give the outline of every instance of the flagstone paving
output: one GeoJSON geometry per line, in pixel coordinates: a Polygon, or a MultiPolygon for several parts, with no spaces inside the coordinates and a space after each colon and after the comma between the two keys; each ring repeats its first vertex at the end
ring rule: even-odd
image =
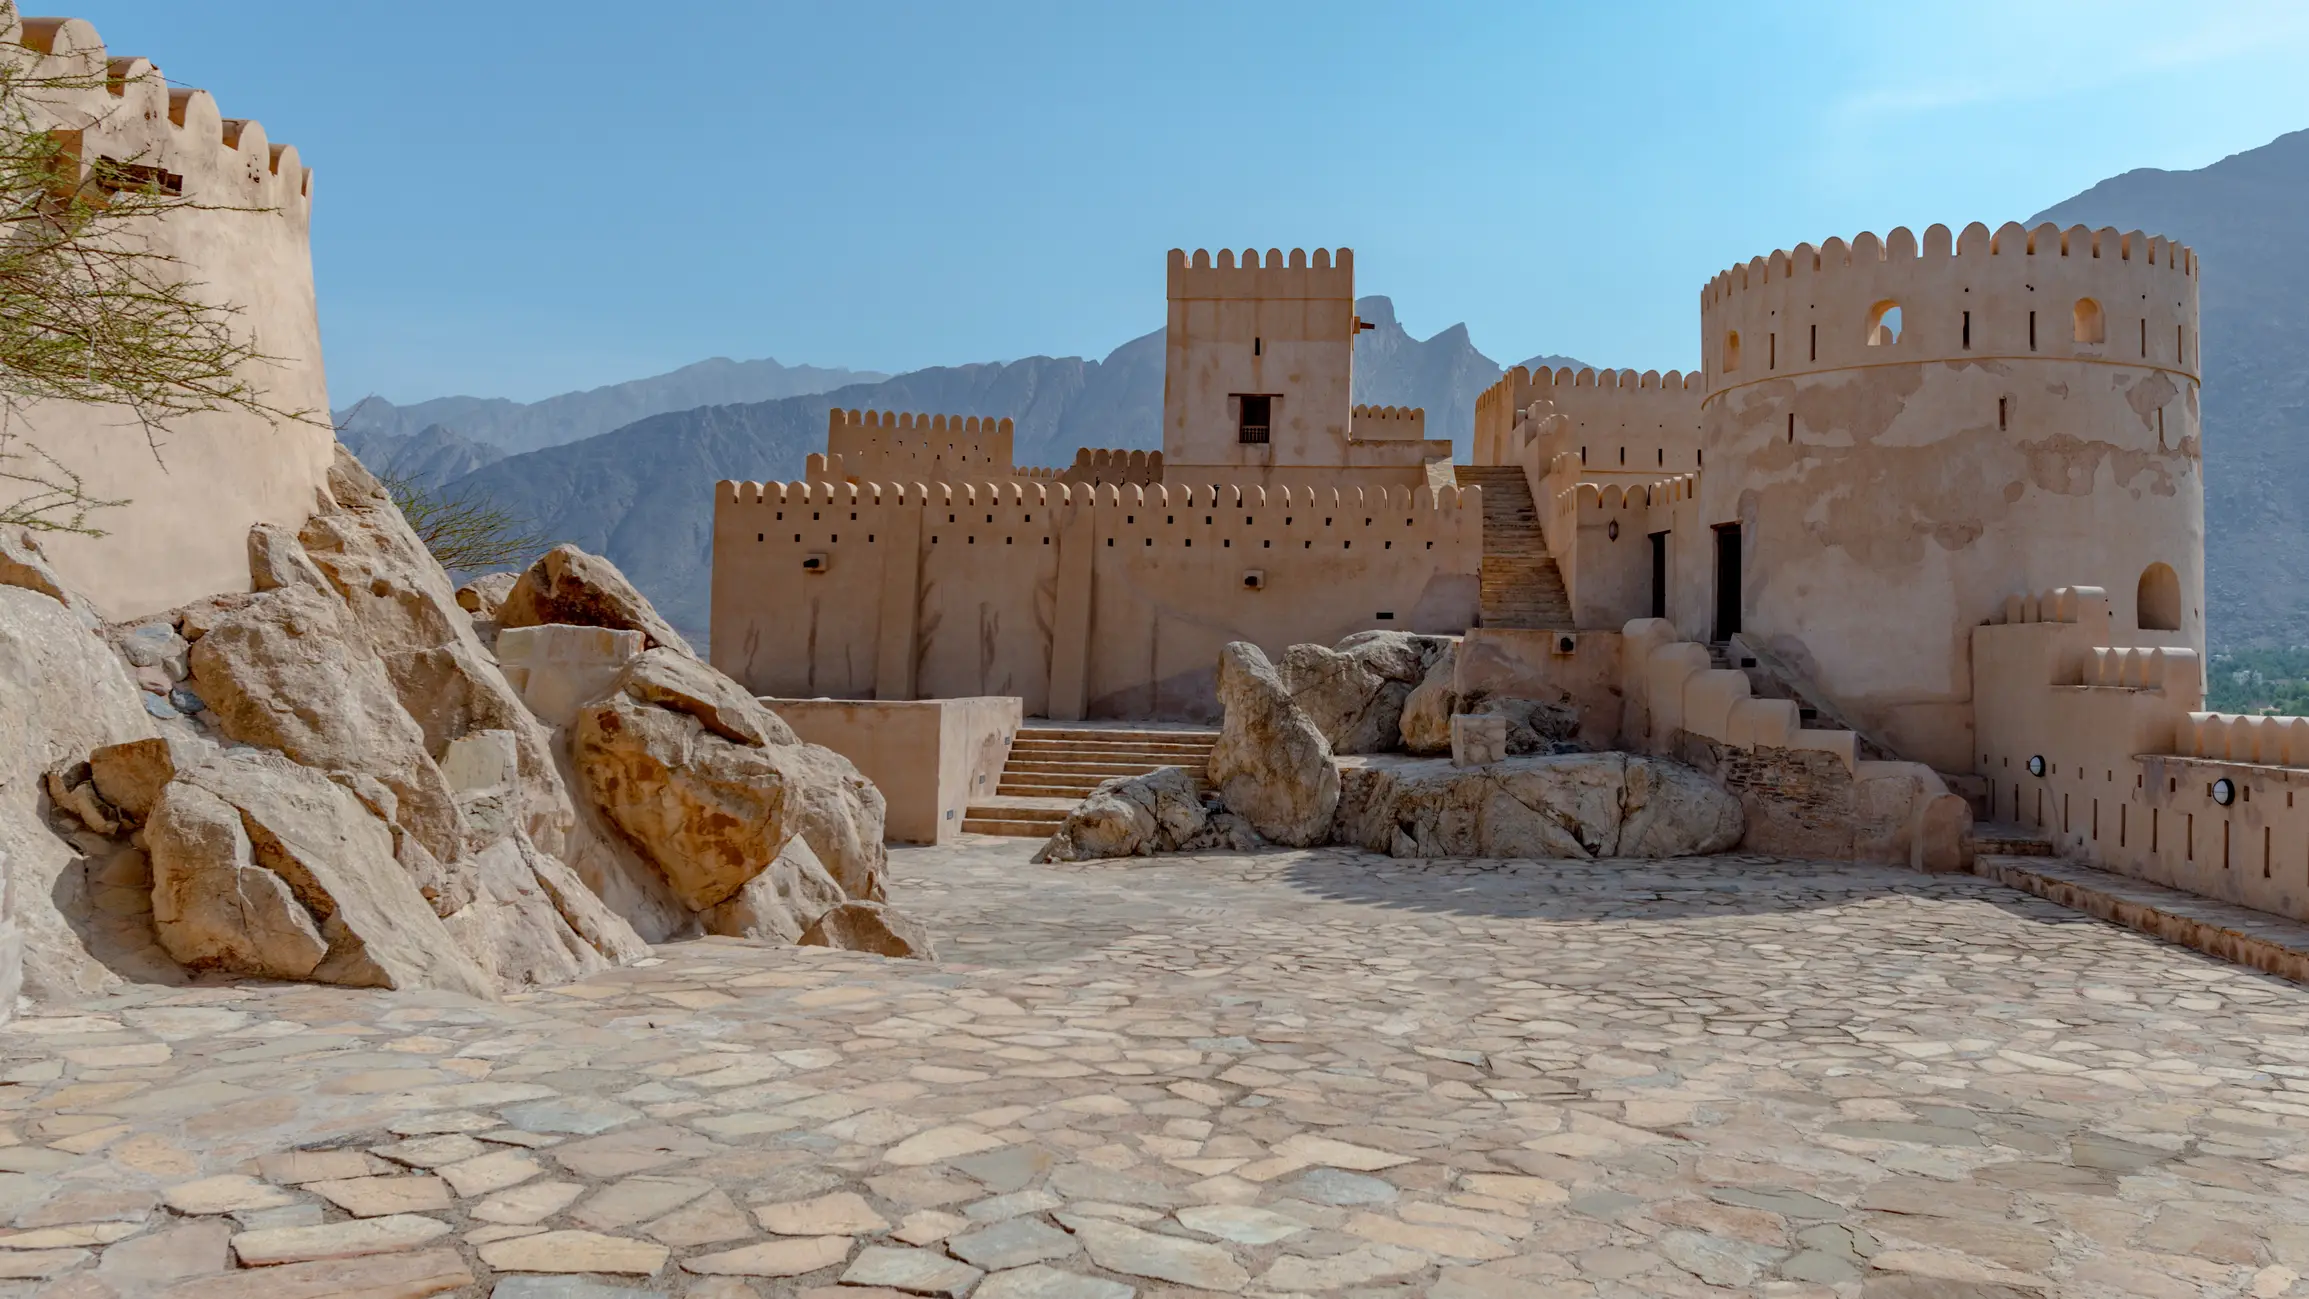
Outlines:
{"type": "Polygon", "coordinates": [[[630,1295],[1127,1299],[1132,1295],[1667,1296],[2309,1296],[2309,990],[2225,965],[1973,878],[1739,856],[1675,863],[1403,863],[1343,849],[1039,867],[1028,841],[979,839],[894,853],[894,892],[939,933],[943,965],[713,940],[664,946],[651,964],[489,1005],[447,996],[278,985],[151,987],[26,1015],[0,1033],[0,1293],[85,1299],[492,1295],[500,1299],[623,1299],[630,1295]]]}

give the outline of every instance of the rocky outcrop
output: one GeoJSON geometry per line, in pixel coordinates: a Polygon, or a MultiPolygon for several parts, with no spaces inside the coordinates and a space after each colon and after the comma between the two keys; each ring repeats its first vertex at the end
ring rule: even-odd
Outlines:
{"type": "Polygon", "coordinates": [[[805,839],[796,834],[768,867],[745,883],[736,893],[704,914],[703,923],[708,933],[724,936],[797,943],[810,924],[850,899],[819,861],[805,839]]]}
{"type": "Polygon", "coordinates": [[[1076,807],[1034,860],[1046,863],[1224,849],[1247,851],[1259,846],[1259,837],[1242,817],[1206,802],[1191,774],[1181,767],[1163,767],[1149,773],[1106,781],[1076,807]]]}
{"type": "Polygon", "coordinates": [[[115,850],[94,832],[52,817],[51,791],[59,782],[76,789],[86,781],[50,781],[47,772],[79,765],[95,747],[158,735],[158,723],[146,710],[120,658],[92,630],[82,611],[38,589],[0,581],[0,860],[4,870],[5,916],[23,931],[23,990],[39,999],[69,999],[97,995],[118,982],[117,975],[91,954],[80,929],[88,923],[92,906],[89,864],[115,850]]]}
{"type": "Polygon", "coordinates": [[[840,904],[816,918],[800,937],[800,945],[831,947],[901,958],[935,959],[935,950],[927,927],[911,917],[879,903],[853,900],[840,904]]]}
{"type": "Polygon", "coordinates": [[[1478,716],[1500,716],[1506,721],[1506,750],[1511,756],[1554,752],[1561,746],[1576,744],[1579,727],[1578,710],[1570,705],[1515,697],[1495,696],[1477,698],[1463,706],[1463,711],[1478,716]]]}
{"type": "Polygon", "coordinates": [[[522,575],[518,572],[506,571],[482,575],[457,588],[455,598],[459,606],[479,620],[494,621],[505,600],[522,575]]]}
{"type": "Polygon", "coordinates": [[[1216,688],[1224,714],[1220,737],[1213,746],[1206,770],[1226,807],[1244,818],[1265,839],[1291,846],[1308,846],[1325,840],[1339,799],[1339,777],[1326,736],[1295,702],[1271,663],[1255,644],[1237,641],[1221,649],[1216,688]]]}
{"type": "Polygon", "coordinates": [[[1459,768],[1437,759],[1380,760],[1347,769],[1333,827],[1334,841],[1404,857],[1573,858],[1684,856],[1726,851],[1739,841],[1744,824],[1738,802],[1692,768],[1661,759],[1604,753],[1514,757],[1481,768],[1459,768]]]}
{"type": "Polygon", "coordinates": [[[1335,754],[1386,752],[1398,748],[1402,714],[1408,697],[1452,645],[1448,638],[1397,632],[1363,632],[1349,637],[1331,649],[1309,643],[1291,646],[1275,669],[1296,702],[1324,735],[1335,754]]]}
{"type": "Polygon", "coordinates": [[[837,752],[795,741],[786,725],[712,668],[665,647],[627,663],[607,696],[578,713],[569,748],[592,803],[664,878],[690,912],[718,908],[770,866],[798,834],[848,899],[881,902],[888,855],[882,844],[882,793],[837,752]]]}
{"type": "Polygon", "coordinates": [[[355,796],[323,775],[275,753],[244,750],[218,756],[175,776],[160,791],[143,830],[153,878],[153,918],[162,946],[186,969],[386,988],[438,988],[489,997],[497,985],[458,943],[396,859],[391,832],[355,796]]]}
{"type": "Polygon", "coordinates": [[[1463,710],[1455,682],[1457,666],[1458,644],[1448,640],[1420,681],[1407,695],[1400,713],[1399,731],[1402,748],[1409,753],[1426,755],[1448,753],[1451,745],[1450,718],[1463,710]]]}
{"type": "Polygon", "coordinates": [[[496,611],[496,620],[506,628],[558,623],[642,631],[651,647],[666,646],[694,659],[696,653],[610,561],[566,544],[550,550],[516,580],[496,611]]]}

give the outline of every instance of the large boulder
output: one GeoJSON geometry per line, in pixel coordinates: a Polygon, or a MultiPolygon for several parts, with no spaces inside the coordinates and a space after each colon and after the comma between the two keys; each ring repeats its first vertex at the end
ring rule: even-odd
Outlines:
{"type": "Polygon", "coordinates": [[[298,584],[277,589],[222,618],[192,645],[192,679],[223,733],[235,741],[278,751],[304,767],[369,776],[394,794],[394,823],[417,839],[432,858],[445,863],[463,858],[468,848],[466,823],[427,747],[425,733],[405,711],[380,659],[339,600],[326,591],[298,584]]]}
{"type": "Polygon", "coordinates": [[[455,741],[479,730],[511,733],[517,758],[517,811],[530,841],[547,854],[561,854],[576,813],[558,770],[549,735],[521,701],[478,636],[447,575],[407,523],[381,484],[341,447],[327,482],[336,507],[319,512],[300,530],[299,541],[381,663],[403,710],[421,729],[428,752],[439,755],[455,741]]]}
{"type": "Polygon", "coordinates": [[[1512,755],[1550,753],[1560,745],[1575,744],[1579,730],[1579,711],[1572,705],[1508,696],[1478,696],[1464,704],[1463,712],[1480,716],[1501,716],[1506,722],[1506,752],[1512,755]]]}
{"type": "Polygon", "coordinates": [[[1397,632],[1357,632],[1330,649],[1308,643],[1289,647],[1277,667],[1278,677],[1328,741],[1334,753],[1371,753],[1395,750],[1400,740],[1400,720],[1407,698],[1451,645],[1448,638],[1397,632]]]}
{"type": "Polygon", "coordinates": [[[1588,858],[1685,856],[1725,851],[1738,842],[1744,825],[1738,802],[1694,770],[1666,760],[1611,753],[1512,757],[1480,768],[1458,768],[1435,758],[1359,766],[1348,771],[1333,830],[1335,841],[1401,857],[1588,858]]]}
{"type": "Polygon", "coordinates": [[[1228,811],[1208,809],[1192,775],[1181,767],[1165,767],[1140,775],[1107,780],[1076,807],[1034,860],[1047,863],[1222,849],[1245,852],[1259,846],[1259,837],[1242,817],[1228,811]]]}
{"type": "Polygon", "coordinates": [[[459,606],[479,620],[494,621],[500,608],[522,574],[517,571],[504,571],[484,574],[457,588],[455,598],[459,606]]]}
{"type": "Polygon", "coordinates": [[[750,715],[731,698],[695,698],[704,692],[672,692],[663,650],[646,653],[628,665],[606,698],[581,710],[571,736],[572,756],[596,808],[664,876],[683,905],[694,912],[719,906],[775,861],[792,838],[799,834],[849,898],[878,901],[884,897],[884,806],[881,794],[844,758],[828,749],[773,738],[791,731],[750,715]],[[731,737],[747,731],[766,734],[760,743],[731,737]]]}
{"type": "Polygon", "coordinates": [[[508,628],[558,623],[642,631],[651,647],[664,646],[696,658],[693,649],[657,612],[612,562],[568,544],[552,549],[521,575],[496,609],[497,622],[508,628]]]}
{"type": "Polygon", "coordinates": [[[119,981],[117,975],[89,953],[80,928],[89,923],[93,902],[88,881],[89,865],[113,849],[86,832],[64,837],[51,828],[48,772],[62,764],[78,764],[96,747],[155,736],[160,731],[122,661],[94,631],[86,611],[42,591],[0,579],[0,872],[6,919],[21,928],[23,990],[38,999],[77,1000],[102,993],[119,981]]]}
{"type": "Polygon", "coordinates": [[[398,864],[390,831],[346,789],[278,754],[239,749],[178,774],[160,791],[144,830],[153,877],[153,919],[163,948],[188,969],[397,989],[434,988],[490,997],[495,983],[465,952],[398,864]]]}
{"type": "Polygon", "coordinates": [[[1451,745],[1451,716],[1464,711],[1456,685],[1458,647],[1456,642],[1447,640],[1418,683],[1407,695],[1400,712],[1399,729],[1402,748],[1409,753],[1427,755],[1449,753],[1451,745]]]}
{"type": "Polygon", "coordinates": [[[850,900],[799,834],[792,838],[771,865],[701,917],[706,932],[723,936],[794,943],[824,914],[850,900]]]}
{"type": "Polygon", "coordinates": [[[1224,714],[1220,735],[1213,747],[1206,769],[1225,806],[1245,819],[1265,839],[1291,846],[1310,846],[1327,838],[1339,797],[1339,777],[1326,736],[1295,702],[1271,663],[1255,644],[1237,641],[1222,648],[1217,671],[1217,692],[1224,714]]]}

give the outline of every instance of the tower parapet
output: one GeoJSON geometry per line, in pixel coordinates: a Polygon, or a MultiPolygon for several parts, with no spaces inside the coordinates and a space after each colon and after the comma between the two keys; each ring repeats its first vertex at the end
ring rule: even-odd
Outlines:
{"type": "Polygon", "coordinates": [[[1957,235],[1944,226],[1796,245],[1724,271],[1703,288],[1702,510],[1716,589],[1676,617],[1723,640],[1736,631],[1806,669],[1828,701],[1902,754],[1954,772],[1977,760],[1968,631],[1998,615],[2006,592],[2080,581],[2110,591],[2119,621],[2154,643],[2203,652],[2203,509],[2198,392],[2198,260],[2185,244],[2136,232],[1972,223],[1957,235]]]}
{"type": "Polygon", "coordinates": [[[841,462],[846,478],[888,481],[960,481],[1007,477],[1012,473],[1014,422],[1009,418],[832,409],[828,417],[828,458],[841,462]]]}

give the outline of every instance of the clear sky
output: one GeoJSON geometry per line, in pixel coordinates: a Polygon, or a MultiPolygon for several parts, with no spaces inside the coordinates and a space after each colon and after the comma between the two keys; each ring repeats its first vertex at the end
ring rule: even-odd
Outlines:
{"type": "Polygon", "coordinates": [[[2131,167],[2194,168],[2309,124],[2309,3],[1480,4],[837,3],[337,0],[71,0],[117,53],[151,57],[173,81],[210,88],[228,116],[256,118],[317,168],[314,251],[333,401],[468,394],[532,399],[725,355],[890,370],[1045,353],[1095,355],[1161,324],[1167,247],[1354,246],[1361,292],[1389,294],[1416,335],[1466,321],[1478,346],[1504,363],[1548,351],[1634,368],[1688,367],[1697,357],[1697,294],[1707,275],[1758,252],[1865,229],[2018,219],[2131,167]]]}

